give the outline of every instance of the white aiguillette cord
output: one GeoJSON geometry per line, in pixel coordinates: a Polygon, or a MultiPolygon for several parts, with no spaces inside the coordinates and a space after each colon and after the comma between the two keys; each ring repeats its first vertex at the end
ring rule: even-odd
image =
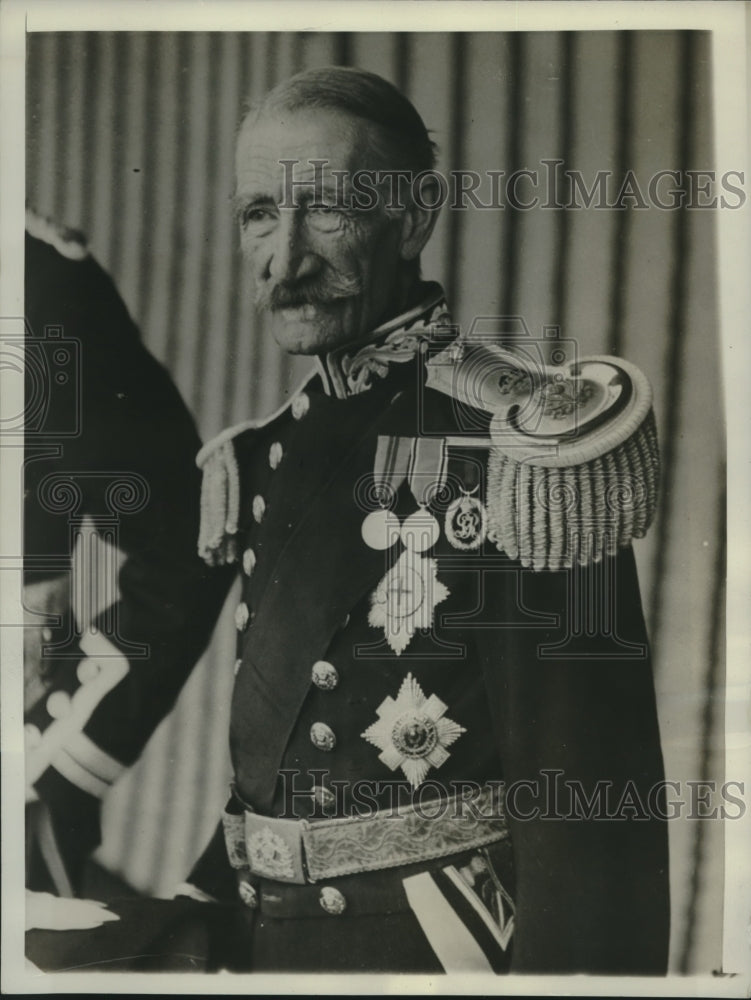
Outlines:
{"type": "Polygon", "coordinates": [[[447,474],[447,446],[444,438],[415,438],[380,435],[378,439],[373,472],[374,490],[382,508],[368,513],[362,524],[362,537],[369,547],[379,550],[389,549],[399,538],[410,551],[424,552],[437,542],[440,531],[438,523],[426,506],[445,486],[447,474]],[[402,526],[389,506],[406,477],[419,509],[406,518],[402,526]]]}

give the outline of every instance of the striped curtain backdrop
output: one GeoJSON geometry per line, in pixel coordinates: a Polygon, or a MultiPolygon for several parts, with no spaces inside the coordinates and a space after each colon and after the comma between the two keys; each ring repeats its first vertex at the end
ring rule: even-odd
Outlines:
{"type": "MultiPolygon", "coordinates": [[[[300,68],[333,63],[357,65],[388,77],[414,100],[439,146],[442,170],[542,169],[542,161],[559,159],[590,182],[598,170],[633,171],[643,183],[658,170],[712,169],[709,38],[697,32],[327,34],[302,33],[119,33],[38,34],[28,36],[28,200],[39,210],[87,232],[95,255],[112,274],[151,349],[171,372],[207,439],[232,422],[268,413],[285,399],[309,365],[281,354],[253,309],[231,211],[234,135],[244,103],[300,68]]],[[[723,716],[724,446],[714,278],[714,212],[630,209],[444,211],[424,259],[424,274],[443,280],[461,326],[498,313],[522,315],[534,336],[554,325],[583,352],[619,353],[641,367],[653,382],[664,465],[664,488],[657,523],[636,548],[654,655],[667,774],[673,780],[723,779],[723,716]]],[[[101,862],[141,890],[163,895],[183,877],[213,830],[228,782],[227,727],[234,658],[234,628],[226,608],[210,650],[189,680],[173,714],[160,726],[139,763],[121,780],[106,804],[101,862]]],[[[687,819],[670,822],[673,907],[672,967],[676,972],[718,968],[722,915],[723,843],[720,823],[687,819]]]]}

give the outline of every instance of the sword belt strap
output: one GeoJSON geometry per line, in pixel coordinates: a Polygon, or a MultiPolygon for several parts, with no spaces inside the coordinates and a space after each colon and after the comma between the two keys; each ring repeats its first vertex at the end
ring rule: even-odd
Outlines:
{"type": "Polygon", "coordinates": [[[315,883],[321,880],[423,862],[491,844],[508,837],[508,829],[503,809],[503,797],[499,786],[486,786],[479,795],[469,799],[456,795],[395,809],[377,811],[369,815],[317,820],[298,820],[263,816],[247,809],[237,815],[225,810],[222,816],[228,858],[233,868],[250,872],[262,877],[295,884],[315,883]]]}

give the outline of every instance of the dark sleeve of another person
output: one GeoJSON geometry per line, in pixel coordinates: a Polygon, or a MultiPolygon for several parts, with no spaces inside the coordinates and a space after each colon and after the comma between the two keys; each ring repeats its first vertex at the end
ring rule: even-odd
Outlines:
{"type": "MultiPolygon", "coordinates": [[[[145,348],[112,281],[89,255],[68,256],[47,242],[26,235],[27,381],[24,502],[25,594],[39,594],[69,573],[70,560],[84,517],[94,524],[99,535],[122,553],[122,562],[100,565],[94,591],[109,594],[110,606],[93,615],[93,627],[79,628],[69,607],[63,609],[45,636],[40,665],[43,693],[26,711],[27,761],[37,794],[50,810],[55,841],[74,891],[85,856],[99,843],[99,801],[126,766],[135,760],[158,723],[169,712],[183,684],[207,644],[232,578],[228,572],[209,569],[197,555],[201,478],[194,459],[200,444],[194,423],[168,373],[145,348]]],[[[79,595],[78,605],[86,607],[87,595],[79,595]]]]}

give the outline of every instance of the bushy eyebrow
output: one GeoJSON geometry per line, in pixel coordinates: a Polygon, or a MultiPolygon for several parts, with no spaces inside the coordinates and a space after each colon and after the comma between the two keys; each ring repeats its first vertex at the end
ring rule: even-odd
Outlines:
{"type": "MultiPolygon", "coordinates": [[[[236,219],[240,219],[243,212],[250,208],[259,207],[277,208],[278,201],[267,193],[255,192],[236,193],[232,198],[231,202],[233,213],[236,219]]],[[[311,189],[296,188],[294,193],[299,207],[304,207],[320,199],[333,198],[343,192],[327,177],[322,185],[311,185],[311,189]]],[[[348,180],[345,180],[344,191],[345,202],[348,202],[350,187],[348,180]]]]}
{"type": "Polygon", "coordinates": [[[243,212],[252,207],[277,207],[273,198],[266,194],[256,193],[239,193],[234,195],[231,200],[232,210],[236,219],[240,219],[243,212]]]}

